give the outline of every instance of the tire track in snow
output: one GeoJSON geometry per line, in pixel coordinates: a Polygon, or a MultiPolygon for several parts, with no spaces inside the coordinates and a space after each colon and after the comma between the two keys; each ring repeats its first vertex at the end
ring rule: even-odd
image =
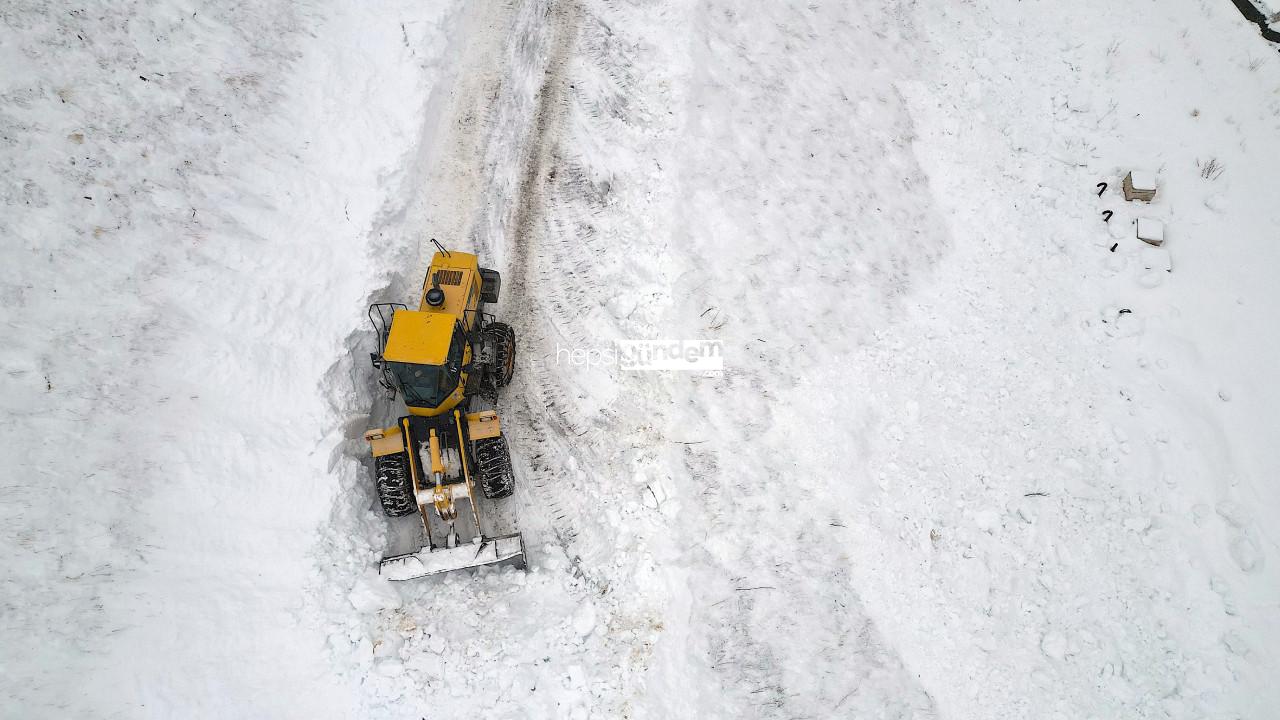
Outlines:
{"type": "MultiPolygon", "coordinates": [[[[498,163],[514,164],[519,170],[511,203],[503,222],[489,224],[497,230],[487,238],[492,254],[506,257],[503,307],[516,309],[507,313],[508,320],[517,330],[518,358],[538,349],[538,317],[529,311],[537,299],[529,297],[530,259],[542,239],[540,225],[546,211],[544,177],[567,112],[565,68],[573,49],[580,9],[575,1],[547,2],[540,13],[545,20],[548,49],[543,57],[533,56],[532,69],[542,71],[528,130],[521,144],[508,148],[515,157],[499,158],[498,163]]],[[[543,471],[545,456],[553,452],[539,430],[547,425],[533,407],[551,407],[538,401],[539,389],[550,385],[545,377],[529,378],[524,371],[533,365],[520,359],[516,380],[500,402],[500,410],[513,413],[515,421],[504,424],[506,431],[513,436],[512,450],[519,481],[514,501],[489,506],[489,520],[503,531],[520,528],[527,533],[526,542],[550,531],[564,546],[576,539],[576,533],[565,520],[568,516],[547,480],[549,473],[543,471]]]]}
{"type": "MultiPolygon", "coordinates": [[[[650,217],[666,217],[660,205],[649,207],[652,190],[643,179],[616,175],[619,161],[652,162],[645,155],[668,128],[652,119],[661,113],[645,105],[664,94],[659,72],[643,79],[631,71],[663,50],[629,30],[654,10],[604,2],[558,5],[558,33],[542,92],[533,153],[524,172],[511,269],[515,271],[511,301],[522,309],[514,319],[522,339],[520,371],[512,388],[520,403],[514,408],[515,458],[521,469],[521,489],[516,492],[518,523],[533,547],[552,538],[593,594],[581,597],[609,629],[601,640],[612,662],[596,671],[611,690],[597,707],[621,714],[643,713],[650,708],[644,694],[654,646],[665,623],[665,601],[649,547],[653,536],[667,533],[662,513],[644,507],[645,482],[661,471],[659,448],[671,444],[662,432],[670,396],[662,379],[564,362],[564,351],[600,348],[618,337],[653,337],[661,313],[634,300],[661,298],[670,286],[654,255],[643,249],[664,233],[646,233],[650,217]]],[[[684,675],[701,675],[697,668],[683,668],[684,675]]]]}
{"type": "Polygon", "coordinates": [[[507,315],[516,328],[522,361],[504,408],[514,420],[505,426],[514,437],[513,458],[521,472],[515,502],[492,506],[492,518],[502,529],[521,529],[533,543],[555,537],[579,575],[602,594],[613,584],[597,567],[603,564],[614,542],[610,532],[582,500],[583,493],[598,483],[595,470],[608,464],[596,449],[616,444],[599,425],[588,422],[571,379],[546,362],[561,344],[582,348],[597,336],[580,322],[580,312],[598,301],[606,286],[591,270],[605,248],[589,249],[594,232],[579,219],[601,212],[601,199],[564,143],[566,119],[581,100],[572,96],[573,83],[567,69],[571,61],[580,58],[582,25],[593,23],[579,3],[565,0],[551,4],[546,13],[551,40],[538,100],[529,134],[511,223],[512,233],[498,235],[509,258],[505,306],[519,309],[507,315]]]}

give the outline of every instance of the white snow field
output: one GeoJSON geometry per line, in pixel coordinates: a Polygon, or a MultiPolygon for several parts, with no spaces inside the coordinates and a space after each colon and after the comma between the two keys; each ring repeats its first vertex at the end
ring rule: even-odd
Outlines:
{"type": "Polygon", "coordinates": [[[1280,195],[1280,57],[1228,0],[772,2],[601,0],[62,3],[9,0],[0,9],[0,718],[43,718],[1273,718],[1280,707],[1280,443],[1280,195]],[[377,559],[412,540],[379,513],[361,433],[396,416],[368,368],[367,302],[415,298],[433,237],[505,274],[498,315],[517,329],[521,366],[499,404],[517,465],[517,495],[487,508],[490,532],[523,531],[531,564],[393,584],[377,576],[377,559]],[[613,343],[637,340],[713,343],[723,372],[639,371],[608,361],[613,343]],[[1156,174],[1154,202],[1124,202],[1120,181],[1131,170],[1156,174]],[[1159,249],[1136,238],[1139,217],[1164,224],[1159,249]]]}

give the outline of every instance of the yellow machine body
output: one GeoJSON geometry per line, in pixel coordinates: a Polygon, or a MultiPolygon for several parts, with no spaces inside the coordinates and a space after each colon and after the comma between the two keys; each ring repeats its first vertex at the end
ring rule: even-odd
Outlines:
{"type": "Polygon", "coordinates": [[[509,382],[514,368],[514,334],[510,327],[481,312],[484,302],[496,302],[501,281],[497,271],[481,269],[474,254],[439,251],[433,256],[416,310],[392,302],[370,305],[370,317],[381,343],[381,353],[372,353],[374,366],[383,372],[382,384],[392,397],[401,392],[407,413],[394,426],[370,430],[365,434],[374,460],[374,480],[384,512],[391,517],[419,516],[423,545],[415,551],[383,557],[378,571],[389,580],[404,580],[463,569],[504,564],[524,565],[523,537],[518,533],[490,536],[483,532],[476,491],[493,500],[510,497],[515,481],[499,417],[493,409],[468,411],[469,393],[484,396],[509,382]]]}
{"type": "Polygon", "coordinates": [[[468,330],[474,317],[468,315],[478,307],[481,285],[477,255],[453,251],[446,255],[440,251],[436,253],[429,268],[420,297],[419,311],[449,315],[462,321],[468,330]],[[433,307],[427,303],[426,294],[433,286],[438,286],[444,293],[443,305],[433,307]]]}
{"type": "MultiPolygon", "coordinates": [[[[473,254],[457,252],[437,252],[433,258],[422,291],[418,310],[399,310],[394,313],[383,357],[387,362],[436,368],[433,372],[445,372],[454,379],[448,369],[450,349],[460,342],[462,355],[458,363],[459,369],[471,363],[471,346],[461,338],[471,329],[480,300],[481,282],[477,257],[473,254]],[[428,301],[428,294],[434,288],[440,290],[443,296],[441,303],[433,305],[428,301]]],[[[456,375],[456,385],[442,401],[434,405],[415,402],[407,394],[406,407],[410,414],[429,417],[438,416],[455,408],[464,400],[468,373],[460,371],[456,375]]]]}
{"type": "Polygon", "coordinates": [[[457,322],[455,318],[441,313],[404,310],[400,310],[395,313],[384,355],[387,360],[414,364],[441,365],[445,363],[457,322]]]}

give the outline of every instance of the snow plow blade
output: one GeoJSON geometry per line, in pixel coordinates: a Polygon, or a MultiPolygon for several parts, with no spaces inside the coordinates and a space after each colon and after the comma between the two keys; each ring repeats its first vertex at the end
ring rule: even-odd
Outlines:
{"type": "Polygon", "coordinates": [[[522,536],[518,533],[482,539],[478,542],[467,543],[451,548],[437,548],[425,547],[417,552],[387,557],[380,562],[379,574],[389,580],[398,581],[414,579],[458,570],[497,565],[509,565],[525,569],[525,551],[522,536]]]}

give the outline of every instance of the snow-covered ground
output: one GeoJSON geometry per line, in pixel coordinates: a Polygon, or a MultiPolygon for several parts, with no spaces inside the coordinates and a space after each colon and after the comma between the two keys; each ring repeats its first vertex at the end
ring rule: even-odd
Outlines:
{"type": "Polygon", "coordinates": [[[27,1],[0,8],[0,446],[6,457],[0,491],[0,715],[18,717],[587,717],[1266,718],[1280,707],[1279,444],[1271,409],[1280,406],[1275,159],[1280,156],[1280,57],[1229,2],[871,2],[854,4],[567,0],[491,3],[317,0],[306,3],[100,3],[89,9],[27,1]],[[392,585],[376,576],[377,557],[404,538],[377,512],[361,432],[394,416],[368,370],[367,301],[412,299],[436,237],[505,273],[500,313],[519,333],[521,368],[500,404],[518,466],[518,494],[488,510],[494,531],[520,528],[530,549],[530,572],[502,569],[392,585]],[[612,343],[637,338],[718,343],[723,373],[637,372],[604,362],[612,343]],[[1123,202],[1119,179],[1131,168],[1158,173],[1160,189],[1152,205],[1123,202]],[[1133,238],[1137,216],[1165,222],[1164,253],[1133,238]]]}
{"type": "Polygon", "coordinates": [[[421,133],[425,100],[438,77],[455,7],[402,2],[363,9],[360,4],[98,3],[83,8],[57,3],[6,3],[0,45],[0,269],[4,341],[0,345],[0,428],[4,457],[0,642],[4,717],[222,717],[349,716],[357,706],[356,683],[327,662],[324,632],[302,614],[314,573],[307,558],[336,498],[328,455],[341,430],[318,383],[363,315],[362,305],[381,268],[369,229],[391,195],[408,194],[404,158],[421,133]]]}

